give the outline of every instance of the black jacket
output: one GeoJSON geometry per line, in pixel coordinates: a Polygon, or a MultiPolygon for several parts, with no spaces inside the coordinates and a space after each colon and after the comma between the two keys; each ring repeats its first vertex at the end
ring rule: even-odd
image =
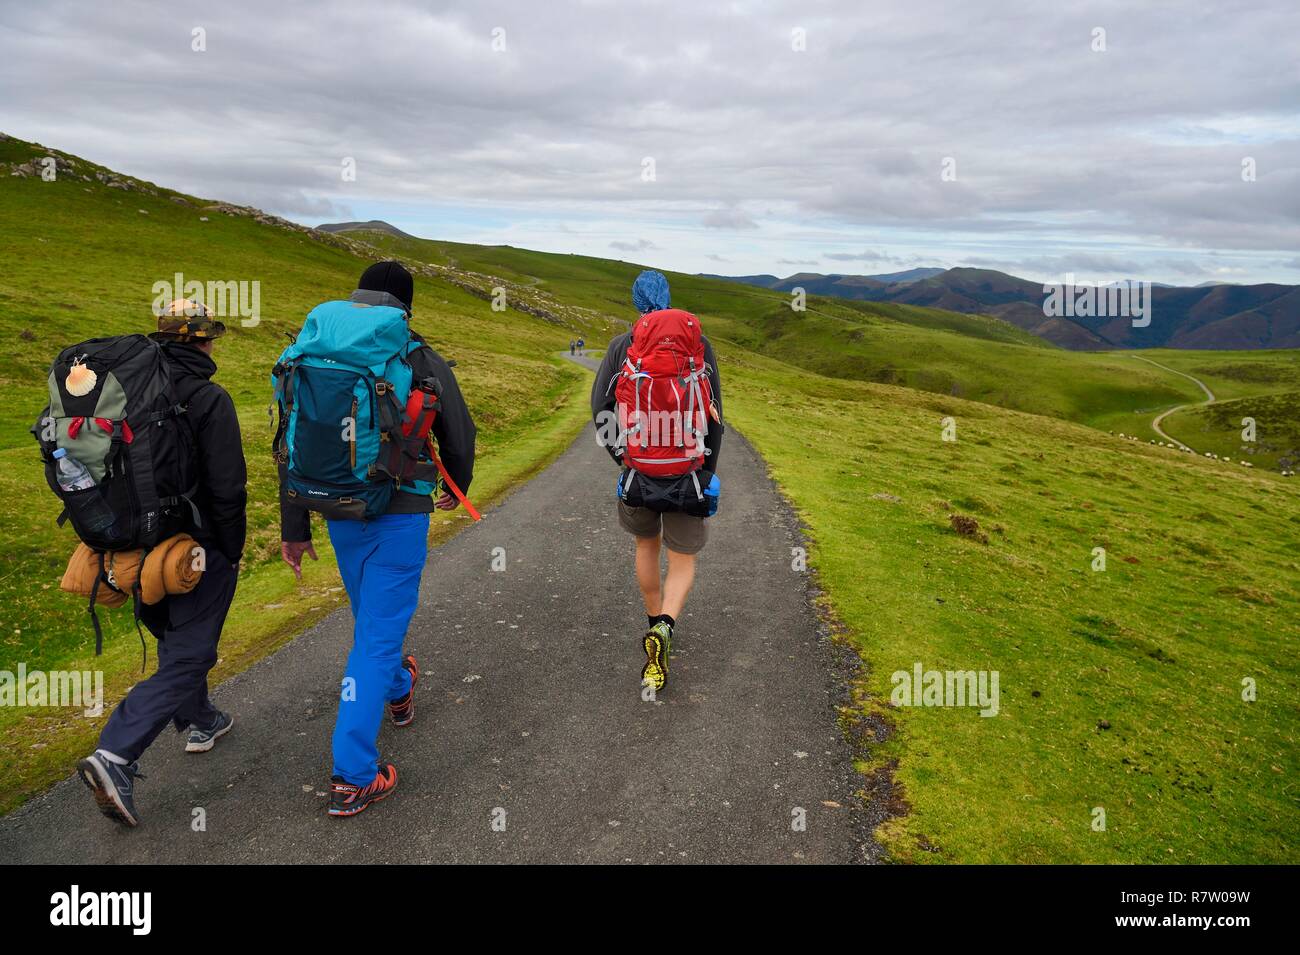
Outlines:
{"type": "MultiPolygon", "coordinates": [[[[441,383],[440,408],[432,428],[439,456],[451,477],[463,493],[467,494],[472,480],[475,455],[476,428],[449,363],[429,347],[419,335],[413,332],[411,336],[425,346],[414,350],[409,357],[415,382],[431,376],[441,383]]],[[[311,541],[310,511],[290,500],[286,493],[286,467],[282,463],[279,467],[280,486],[281,540],[291,542],[311,541]]],[[[430,513],[434,508],[433,496],[400,490],[393,498],[386,513],[430,513]]]]}
{"type": "MultiPolygon", "coordinates": [[[[611,340],[597,372],[591,395],[591,409],[600,440],[603,415],[615,412],[617,403],[615,395],[614,380],[624,363],[631,340],[631,331],[611,340]]],[[[717,473],[724,426],[721,379],[715,355],[710,341],[705,337],[703,341],[705,361],[711,370],[709,378],[713,399],[718,411],[719,421],[710,423],[704,443],[708,453],[703,468],[709,472],[717,473]]],[[[620,455],[612,445],[604,445],[614,461],[621,464],[620,455]]]]}
{"type": "Polygon", "coordinates": [[[247,475],[239,424],[233,401],[225,389],[210,380],[218,368],[212,358],[194,346],[173,340],[160,342],[172,370],[172,380],[180,403],[187,408],[185,417],[196,441],[197,459],[197,490],[193,500],[202,518],[202,526],[190,531],[199,543],[217,548],[233,565],[241,559],[246,539],[247,475]]]}

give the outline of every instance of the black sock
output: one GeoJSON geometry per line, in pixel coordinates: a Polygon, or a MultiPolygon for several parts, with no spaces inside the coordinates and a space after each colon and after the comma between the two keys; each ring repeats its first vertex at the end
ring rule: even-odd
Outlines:
{"type": "Polygon", "coordinates": [[[647,615],[648,623],[648,629],[653,627],[660,619],[660,615],[647,615]]]}
{"type": "Polygon", "coordinates": [[[675,619],[667,614],[662,614],[658,617],[660,621],[668,624],[670,630],[675,628],[675,619]]]}

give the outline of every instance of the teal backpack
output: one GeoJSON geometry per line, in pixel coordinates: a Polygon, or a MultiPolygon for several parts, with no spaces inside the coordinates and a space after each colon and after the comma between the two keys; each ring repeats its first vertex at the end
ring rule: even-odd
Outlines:
{"type": "Polygon", "coordinates": [[[410,333],[405,313],[397,307],[332,300],[313,308],[295,341],[281,353],[271,376],[280,419],[272,451],[277,461],[287,467],[286,492],[290,499],[331,519],[371,520],[386,512],[394,494],[401,490],[426,495],[435,490],[438,464],[428,436],[442,388],[435,378],[415,383],[408,355],[424,345],[410,333]]]}

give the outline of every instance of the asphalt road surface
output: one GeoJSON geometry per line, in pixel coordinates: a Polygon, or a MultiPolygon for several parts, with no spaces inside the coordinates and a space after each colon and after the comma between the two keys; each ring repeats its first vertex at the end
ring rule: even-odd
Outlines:
{"type": "Polygon", "coordinates": [[[237,726],[207,754],[183,754],[183,740],[168,729],[144,756],[136,800],[142,826],[129,831],[100,816],[82,782],[71,777],[0,821],[0,859],[7,863],[686,862],[858,862],[871,857],[852,753],[835,720],[848,665],[809,606],[807,578],[790,567],[798,528],[753,450],[732,430],[725,439],[720,474],[723,492],[692,596],[678,626],[669,685],[652,701],[643,700],[639,680],[644,616],[632,571],[632,540],[615,523],[615,467],[588,431],[542,473],[430,556],[408,643],[423,668],[413,726],[381,729],[380,752],[398,766],[399,789],[355,819],[331,819],[325,815],[331,729],[353,622],[346,607],[212,693],[218,705],[234,714],[237,726]],[[506,570],[491,570],[494,548],[505,548],[506,570]]]}

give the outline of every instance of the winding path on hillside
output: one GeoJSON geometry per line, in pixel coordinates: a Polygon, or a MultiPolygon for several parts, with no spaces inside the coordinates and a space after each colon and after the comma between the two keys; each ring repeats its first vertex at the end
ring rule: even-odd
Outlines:
{"type": "Polygon", "coordinates": [[[761,458],[733,431],[726,436],[722,463],[723,499],[675,645],[671,681],[655,703],[641,699],[639,638],[646,622],[633,578],[631,542],[614,519],[614,466],[587,429],[551,466],[431,555],[408,643],[422,665],[414,726],[382,729],[380,750],[399,767],[399,788],[393,796],[353,820],[325,816],[331,729],[352,627],[350,611],[343,609],[212,692],[218,705],[236,715],[236,727],[210,754],[184,755],[180,738],[166,731],[141,762],[147,777],[136,788],[142,826],[127,831],[100,817],[80,780],[69,778],[0,821],[0,858],[10,863],[389,862],[851,862],[871,858],[868,815],[853,794],[863,785],[836,719],[852,662],[833,644],[809,603],[808,580],[791,569],[791,549],[800,543],[795,518],[766,475],[761,458]],[[507,570],[490,570],[496,547],[505,548],[507,570]],[[197,808],[205,810],[206,832],[190,826],[197,808]],[[791,826],[805,810],[806,830],[791,826]]]}
{"type": "Polygon", "coordinates": [[[1190,407],[1203,407],[1216,402],[1216,397],[1206,384],[1199,379],[1191,375],[1141,356],[1133,355],[1136,359],[1143,361],[1169,372],[1187,378],[1200,387],[1207,397],[1206,401],[1193,404],[1178,405],[1159,414],[1152,420],[1152,429],[1159,435],[1168,441],[1187,451],[1195,451],[1191,447],[1172,437],[1162,429],[1161,425],[1165,418],[1174,413],[1190,407]]]}

